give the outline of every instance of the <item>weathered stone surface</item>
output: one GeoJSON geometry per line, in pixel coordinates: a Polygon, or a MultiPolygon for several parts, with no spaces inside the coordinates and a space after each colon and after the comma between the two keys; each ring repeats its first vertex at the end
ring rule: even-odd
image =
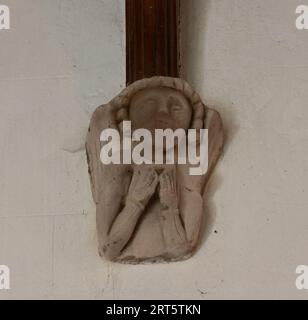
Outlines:
{"type": "Polygon", "coordinates": [[[126,263],[166,262],[184,260],[190,257],[196,249],[199,239],[202,217],[204,213],[203,195],[207,184],[223,147],[223,131],[221,118],[217,112],[204,106],[198,94],[184,81],[177,78],[155,77],[138,81],[131,85],[108,104],[100,107],[95,111],[91,120],[86,145],[93,196],[97,207],[97,227],[100,255],[105,257],[109,260],[126,263]],[[106,165],[102,163],[100,157],[101,145],[100,136],[103,129],[114,128],[121,131],[121,123],[126,120],[130,120],[134,129],[144,128],[152,132],[156,129],[209,129],[209,167],[206,174],[199,176],[190,176],[188,170],[188,165],[106,165]]]}

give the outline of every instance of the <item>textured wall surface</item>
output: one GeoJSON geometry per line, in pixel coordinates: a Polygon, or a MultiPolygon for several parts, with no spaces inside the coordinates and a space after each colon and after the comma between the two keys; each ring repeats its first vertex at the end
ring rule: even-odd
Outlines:
{"type": "Polygon", "coordinates": [[[123,88],[125,80],[124,0],[4,0],[11,10],[11,30],[0,32],[0,238],[0,264],[8,265],[11,270],[11,291],[0,291],[0,299],[25,298],[147,299],[280,298],[308,298],[308,292],[298,291],[295,286],[295,267],[300,264],[308,264],[307,246],[308,240],[308,199],[306,195],[308,186],[308,116],[306,111],[308,98],[308,67],[307,63],[308,31],[298,31],[295,27],[295,7],[305,1],[287,0],[182,0],[182,53],[183,75],[200,93],[207,104],[218,109],[223,117],[228,137],[224,155],[212,180],[202,244],[197,254],[191,260],[170,265],[138,266],[115,265],[102,261],[97,254],[95,227],[95,208],[91,197],[83,142],[91,114],[98,105],[109,100],[123,88]]]}

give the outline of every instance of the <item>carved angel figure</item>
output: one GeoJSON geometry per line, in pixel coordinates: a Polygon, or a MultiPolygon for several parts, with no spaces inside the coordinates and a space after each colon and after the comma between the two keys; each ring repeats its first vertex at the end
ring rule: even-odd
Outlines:
{"type": "Polygon", "coordinates": [[[169,262],[187,259],[194,253],[198,243],[204,210],[203,195],[207,184],[222,150],[223,144],[223,134],[221,118],[217,112],[204,106],[198,94],[183,79],[163,77],[155,77],[148,79],[143,79],[132,84],[108,104],[100,106],[93,114],[88,132],[86,146],[91,184],[93,197],[97,208],[97,229],[100,255],[112,261],[135,264],[140,263],[169,262]],[[100,153],[102,145],[100,139],[101,131],[107,128],[114,128],[121,132],[123,121],[131,121],[134,130],[142,128],[152,132],[156,129],[209,129],[209,165],[206,174],[199,176],[190,176],[188,165],[135,165],[105,165],[101,162],[100,153]]]}

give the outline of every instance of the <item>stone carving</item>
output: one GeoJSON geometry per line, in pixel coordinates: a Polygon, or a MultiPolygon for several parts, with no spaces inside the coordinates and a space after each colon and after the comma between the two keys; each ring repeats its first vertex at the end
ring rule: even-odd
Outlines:
{"type": "Polygon", "coordinates": [[[140,263],[170,262],[187,259],[193,254],[198,244],[202,219],[204,212],[203,196],[208,182],[223,147],[223,131],[221,119],[217,112],[204,106],[198,94],[182,79],[163,77],[155,77],[138,81],[128,87],[107,105],[100,106],[93,114],[88,132],[86,146],[91,184],[93,197],[97,207],[97,229],[100,255],[112,261],[135,264],[140,263]],[[121,131],[123,121],[131,120],[133,129],[144,128],[152,132],[156,129],[200,129],[205,128],[209,130],[209,165],[207,173],[201,176],[191,176],[188,172],[188,165],[113,165],[104,165],[99,158],[102,145],[100,139],[101,131],[109,127],[121,131]]]}

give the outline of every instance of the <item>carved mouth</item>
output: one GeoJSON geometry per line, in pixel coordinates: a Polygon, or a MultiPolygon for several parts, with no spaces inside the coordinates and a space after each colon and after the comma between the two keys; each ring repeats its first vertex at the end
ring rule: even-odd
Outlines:
{"type": "Polygon", "coordinates": [[[164,120],[166,119],[159,119],[155,121],[156,125],[165,127],[165,128],[169,127],[167,128],[171,128],[170,123],[171,122],[164,120]]]}

